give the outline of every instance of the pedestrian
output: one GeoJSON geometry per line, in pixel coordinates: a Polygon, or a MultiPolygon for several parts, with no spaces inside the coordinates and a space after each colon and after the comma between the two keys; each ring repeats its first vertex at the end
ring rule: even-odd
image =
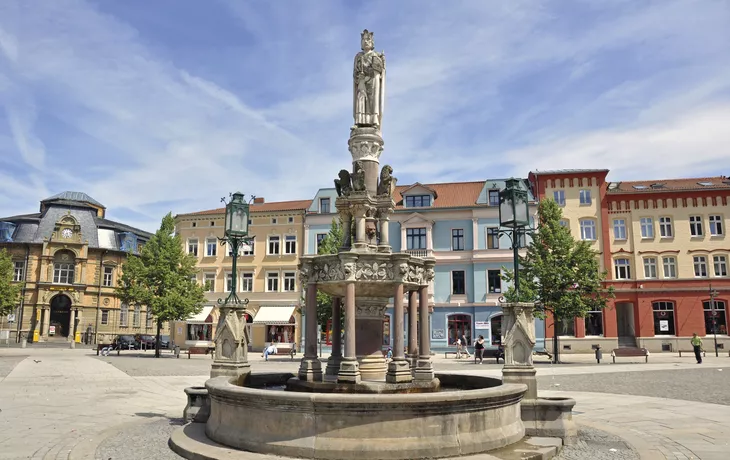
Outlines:
{"type": "Polygon", "coordinates": [[[463,345],[463,350],[465,353],[467,358],[470,358],[470,354],[468,349],[468,345],[469,341],[467,341],[467,339],[465,335],[462,335],[461,341],[463,345]]]}
{"type": "Polygon", "coordinates": [[[484,342],[484,336],[480,335],[474,345],[475,351],[475,363],[478,358],[480,364],[483,364],[484,342]]]}
{"type": "Polygon", "coordinates": [[[702,364],[702,352],[704,351],[702,346],[702,342],[701,338],[696,334],[698,333],[693,333],[693,337],[691,339],[691,343],[693,347],[696,359],[698,364],[702,364]]]}
{"type": "Polygon", "coordinates": [[[268,356],[276,353],[276,347],[272,344],[268,346],[265,350],[263,354],[263,356],[265,359],[265,361],[268,361],[268,356]]]}
{"type": "Polygon", "coordinates": [[[457,349],[456,354],[456,358],[459,359],[461,358],[461,354],[462,348],[461,339],[457,337],[456,344],[457,349]]]}

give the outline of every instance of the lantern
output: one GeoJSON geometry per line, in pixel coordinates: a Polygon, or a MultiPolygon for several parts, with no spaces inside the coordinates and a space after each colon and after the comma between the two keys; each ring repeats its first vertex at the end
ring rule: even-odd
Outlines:
{"type": "Polygon", "coordinates": [[[244,201],[244,194],[237,192],[232,195],[232,199],[226,206],[225,233],[226,237],[245,237],[248,233],[249,204],[244,201]]]}
{"type": "Polygon", "coordinates": [[[526,190],[520,188],[518,179],[511,178],[507,180],[505,189],[499,192],[500,206],[499,204],[500,225],[504,227],[515,228],[525,227],[529,225],[529,212],[528,195],[526,190]]]}

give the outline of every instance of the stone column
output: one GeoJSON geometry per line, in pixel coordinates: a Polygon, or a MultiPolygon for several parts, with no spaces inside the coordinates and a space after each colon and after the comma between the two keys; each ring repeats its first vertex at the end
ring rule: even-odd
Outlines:
{"type": "Polygon", "coordinates": [[[394,348],[393,359],[388,365],[388,369],[385,380],[389,383],[397,383],[412,382],[412,377],[409,364],[404,355],[404,308],[403,304],[404,286],[400,282],[396,287],[394,298],[394,313],[393,317],[394,339],[394,348]]]}
{"type": "Polygon", "coordinates": [[[420,334],[419,355],[415,372],[415,380],[430,381],[435,377],[430,354],[430,335],[429,320],[428,297],[428,286],[421,286],[419,289],[420,325],[421,323],[420,334]]]}
{"type": "Polygon", "coordinates": [[[522,383],[527,385],[528,389],[523,399],[537,399],[536,371],[533,366],[532,354],[535,343],[535,331],[533,311],[534,303],[501,303],[503,312],[502,327],[504,341],[505,363],[503,369],[503,383],[522,383]]]}
{"type": "Polygon", "coordinates": [[[344,224],[343,233],[343,249],[350,249],[352,245],[352,213],[348,212],[343,220],[343,226],[344,224]]]}
{"type": "Polygon", "coordinates": [[[418,302],[417,298],[418,292],[412,289],[409,293],[409,304],[408,308],[409,322],[409,327],[408,331],[409,343],[408,355],[412,373],[415,373],[415,369],[417,364],[418,350],[418,302]]]}
{"type": "Polygon", "coordinates": [[[50,335],[50,307],[44,306],[42,310],[42,318],[41,316],[42,326],[41,335],[47,339],[50,335]]]}
{"type": "Polygon", "coordinates": [[[361,379],[356,353],[356,340],[355,321],[356,317],[355,304],[355,284],[353,280],[346,283],[345,307],[345,355],[342,359],[339,372],[336,380],[341,383],[359,383],[361,379]]]}
{"type": "Polygon", "coordinates": [[[342,301],[340,297],[333,298],[332,312],[332,353],[328,359],[325,374],[326,376],[335,378],[337,377],[342,359],[342,339],[341,335],[342,323],[342,301]]]}
{"type": "Polygon", "coordinates": [[[354,216],[356,224],[355,227],[355,247],[361,247],[367,245],[366,234],[366,220],[364,215],[358,215],[354,216]]]}
{"type": "Polygon", "coordinates": [[[311,283],[307,284],[306,299],[305,345],[304,356],[301,361],[298,376],[299,379],[305,381],[322,381],[322,373],[321,364],[318,357],[317,350],[317,301],[316,297],[317,293],[317,287],[316,283],[311,283]]]}
{"type": "Polygon", "coordinates": [[[378,252],[385,253],[391,253],[392,249],[389,242],[389,218],[387,213],[382,213],[379,220],[380,226],[380,240],[378,246],[378,252]]]}

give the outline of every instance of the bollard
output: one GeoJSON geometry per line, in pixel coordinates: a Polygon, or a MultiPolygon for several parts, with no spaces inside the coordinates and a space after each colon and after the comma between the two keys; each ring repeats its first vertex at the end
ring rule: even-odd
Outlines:
{"type": "Polygon", "coordinates": [[[600,362],[602,358],[602,353],[600,345],[597,345],[595,349],[595,357],[598,364],[600,364],[600,362]]]}

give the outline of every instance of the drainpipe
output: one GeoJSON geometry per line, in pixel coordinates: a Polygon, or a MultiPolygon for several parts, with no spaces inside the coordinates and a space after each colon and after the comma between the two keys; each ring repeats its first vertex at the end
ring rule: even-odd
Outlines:
{"type": "Polygon", "coordinates": [[[23,284],[21,290],[21,297],[18,315],[16,335],[16,343],[20,343],[21,339],[21,333],[23,321],[24,303],[25,298],[28,275],[28,267],[30,248],[30,244],[26,243],[26,252],[24,268],[23,279],[23,284]]]}
{"type": "Polygon", "coordinates": [[[99,271],[99,279],[97,301],[96,316],[95,321],[94,344],[98,344],[98,332],[100,316],[101,295],[101,291],[103,278],[103,257],[109,252],[105,249],[100,256],[99,271]]]}

